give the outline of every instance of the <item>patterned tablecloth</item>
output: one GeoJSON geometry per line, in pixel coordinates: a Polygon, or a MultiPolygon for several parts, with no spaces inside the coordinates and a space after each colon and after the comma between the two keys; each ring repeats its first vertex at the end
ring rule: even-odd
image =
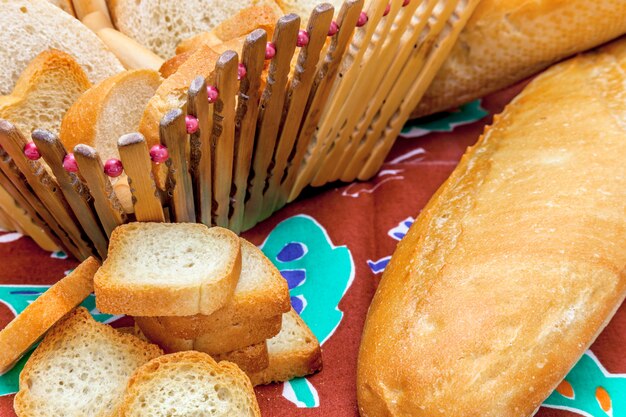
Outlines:
{"type": "MultiPolygon", "coordinates": [[[[307,191],[304,196],[244,235],[260,247],[289,281],[292,303],[322,342],[324,369],[315,376],[256,389],[258,398],[264,416],[357,416],[355,381],[357,355],[362,328],[368,306],[383,271],[396,245],[431,196],[452,171],[466,148],[477,140],[484,127],[521,88],[522,84],[462,107],[459,111],[408,124],[380,173],[371,182],[340,184],[307,191]]],[[[626,417],[626,307],[622,307],[610,324],[539,411],[538,417],[560,416],[626,417]]],[[[0,328],[4,326],[33,299],[78,263],[61,253],[45,253],[29,239],[15,233],[0,233],[0,328]]],[[[0,417],[13,416],[12,403],[19,372],[25,359],[13,370],[0,378],[0,417]]],[[[115,326],[129,325],[129,319],[98,314],[91,296],[85,303],[99,320],[111,322],[115,326]]]]}

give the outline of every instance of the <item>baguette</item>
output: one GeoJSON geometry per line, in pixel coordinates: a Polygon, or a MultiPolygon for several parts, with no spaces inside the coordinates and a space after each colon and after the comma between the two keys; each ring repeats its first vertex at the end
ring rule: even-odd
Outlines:
{"type": "Polygon", "coordinates": [[[97,306],[100,311],[110,314],[123,314],[147,316],[210,314],[227,304],[233,293],[241,270],[240,239],[231,231],[218,227],[209,228],[202,224],[190,223],[126,223],[116,228],[111,235],[107,258],[94,277],[94,286],[97,306]]]}
{"type": "Polygon", "coordinates": [[[357,384],[359,408],[362,416],[426,416],[439,415],[491,417],[530,416],[551,393],[602,330],[626,296],[626,163],[625,121],[626,117],[626,39],[556,66],[534,80],[486,130],[476,146],[469,149],[454,172],[432,198],[393,255],[369,309],[359,354],[357,384]]]}
{"type": "Polygon", "coordinates": [[[95,258],[90,257],[82,263],[68,275],[60,280],[40,296],[4,328],[0,332],[0,374],[5,373],[56,323],[78,306],[93,291],[93,277],[100,264],[95,258]]]}
{"type": "Polygon", "coordinates": [[[85,71],[93,84],[124,70],[123,66],[94,33],[72,16],[45,0],[0,0],[0,25],[4,28],[0,33],[0,54],[3,64],[0,68],[0,94],[9,94],[19,77],[30,61],[43,51],[52,48],[64,51],[72,55],[85,71]]]}
{"type": "Polygon", "coordinates": [[[199,416],[226,417],[261,417],[260,410],[253,389],[247,376],[234,364],[227,362],[216,363],[209,355],[198,352],[189,351],[162,356],[147,363],[135,372],[127,387],[119,417],[132,417],[199,416]]]}
{"type": "Polygon", "coordinates": [[[583,0],[482,0],[460,35],[458,40],[446,61],[412,115],[418,117],[449,109],[503,88],[540,71],[563,58],[602,44],[626,33],[626,2],[619,0],[602,0],[590,2],[583,0]]]}
{"type": "Polygon", "coordinates": [[[53,328],[30,357],[20,375],[18,392],[14,401],[15,411],[18,417],[32,417],[36,416],[55,417],[117,417],[126,386],[137,367],[163,354],[157,346],[145,342],[132,335],[120,333],[108,325],[96,322],[85,308],[79,307],[53,328]]]}

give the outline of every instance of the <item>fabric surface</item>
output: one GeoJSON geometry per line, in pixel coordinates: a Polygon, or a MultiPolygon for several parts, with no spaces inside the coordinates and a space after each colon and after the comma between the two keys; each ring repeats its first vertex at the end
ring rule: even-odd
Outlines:
{"type": "MultiPolygon", "coordinates": [[[[278,267],[289,283],[294,308],[301,314],[322,343],[324,369],[314,376],[255,389],[264,416],[357,416],[355,380],[357,355],[361,333],[367,309],[383,270],[397,244],[431,196],[452,171],[466,148],[477,140],[484,127],[522,87],[523,83],[465,106],[458,111],[408,124],[379,174],[369,182],[331,185],[324,188],[307,190],[302,197],[244,235],[263,250],[278,267]]],[[[626,307],[622,306],[606,329],[537,413],[539,417],[585,416],[590,417],[626,417],[626,307]]],[[[4,326],[33,299],[77,264],[73,259],[42,251],[29,239],[14,233],[2,233],[0,237],[0,329],[4,326]]],[[[0,378],[0,416],[13,416],[12,401],[23,360],[15,369],[0,378]]],[[[129,325],[131,319],[106,316],[98,313],[91,296],[85,303],[98,320],[111,322],[115,326],[129,325]]]]}

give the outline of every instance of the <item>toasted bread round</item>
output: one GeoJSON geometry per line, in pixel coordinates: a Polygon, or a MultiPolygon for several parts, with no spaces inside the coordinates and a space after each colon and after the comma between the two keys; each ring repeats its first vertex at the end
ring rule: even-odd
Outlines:
{"type": "Polygon", "coordinates": [[[173,415],[210,415],[214,417],[261,417],[260,410],[249,377],[234,364],[226,361],[218,363],[207,354],[193,351],[188,351],[161,356],[147,363],[136,370],[128,385],[120,412],[120,417],[163,417],[173,415]]]}
{"type": "Polygon", "coordinates": [[[82,263],[68,275],[60,280],[40,296],[4,328],[0,332],[0,374],[7,372],[51,327],[80,304],[93,291],[93,277],[99,266],[99,262],[91,256],[82,263]]]}

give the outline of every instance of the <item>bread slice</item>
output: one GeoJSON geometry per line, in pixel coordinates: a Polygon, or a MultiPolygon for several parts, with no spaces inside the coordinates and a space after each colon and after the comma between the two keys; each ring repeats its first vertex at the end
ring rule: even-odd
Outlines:
{"type": "Polygon", "coordinates": [[[156,346],[142,341],[134,336],[119,333],[110,326],[96,322],[85,308],[79,307],[51,330],[29,359],[20,375],[19,391],[14,400],[15,413],[21,417],[63,417],[84,416],[101,417],[116,416],[123,397],[125,388],[132,374],[138,367],[162,354],[161,350],[156,346]]]}
{"type": "Polygon", "coordinates": [[[49,288],[6,326],[0,333],[0,375],[10,370],[17,361],[56,323],[80,304],[93,291],[93,277],[100,264],[95,258],[89,257],[68,275],[49,288]]]}
{"type": "Polygon", "coordinates": [[[75,14],[72,2],[71,0],[47,0],[51,3],[60,8],[69,14],[75,17],[75,14]]]}
{"type": "Polygon", "coordinates": [[[112,158],[119,158],[117,143],[119,137],[125,134],[137,131],[141,117],[148,101],[152,98],[160,84],[161,80],[159,75],[156,71],[142,69],[122,72],[99,83],[88,90],[70,107],[63,119],[61,126],[61,140],[68,149],[73,149],[76,145],[81,143],[95,147],[103,161],[112,158]]]}
{"type": "Polygon", "coordinates": [[[203,335],[209,338],[227,331],[233,335],[237,334],[249,342],[239,346],[245,346],[272,337],[279,332],[282,314],[288,312],[291,308],[289,292],[287,283],[273,263],[256,246],[240,237],[242,262],[241,272],[232,299],[223,307],[210,315],[199,315],[179,317],[168,316],[140,319],[145,322],[157,320],[168,335],[186,339],[193,339],[203,335]],[[260,338],[253,340],[255,332],[259,334],[260,338]],[[269,335],[263,329],[276,332],[269,335]]]}
{"type": "Polygon", "coordinates": [[[212,29],[235,14],[240,10],[258,3],[258,0],[224,1],[213,1],[208,7],[206,3],[190,0],[145,0],[139,3],[134,0],[108,0],[113,21],[118,30],[133,38],[164,59],[172,57],[179,42],[201,32],[208,31],[212,29]]]}
{"type": "Polygon", "coordinates": [[[320,346],[318,340],[298,314],[293,309],[288,313],[284,314],[281,332],[276,336],[268,341],[269,365],[266,369],[249,375],[254,386],[277,382],[283,382],[295,378],[312,374],[322,369],[322,359],[320,346]]]}
{"type": "Polygon", "coordinates": [[[0,0],[0,25],[3,29],[0,33],[0,58],[3,64],[0,68],[0,94],[6,95],[11,92],[20,75],[31,61],[42,51],[52,48],[64,51],[73,56],[85,71],[93,84],[123,70],[123,67],[117,58],[109,51],[95,34],[72,16],[45,0],[0,0]]]}
{"type": "Polygon", "coordinates": [[[178,66],[175,72],[171,75],[160,85],[155,94],[149,101],[142,116],[139,126],[139,130],[144,136],[148,144],[154,144],[159,143],[159,124],[163,116],[172,109],[179,108],[186,110],[187,96],[190,84],[199,75],[204,76],[209,84],[213,83],[215,67],[220,55],[207,45],[202,45],[184,61],[182,65],[178,66]]]}
{"type": "Polygon", "coordinates": [[[226,327],[219,331],[205,334],[193,339],[186,339],[175,336],[158,321],[148,317],[135,317],[135,322],[148,339],[159,345],[169,352],[174,352],[186,350],[197,350],[213,355],[236,350],[255,344],[261,343],[279,333],[282,324],[281,315],[257,323],[226,327]]]}
{"type": "MultiPolygon", "coordinates": [[[[301,18],[303,22],[307,22],[312,12],[317,5],[321,3],[320,1],[316,0],[276,0],[279,6],[287,13],[294,13],[298,14],[301,18]]],[[[345,0],[327,0],[323,3],[329,3],[335,7],[335,14],[337,14],[345,0]]]]}
{"type": "MultiPolygon", "coordinates": [[[[252,345],[223,353],[211,353],[203,351],[211,356],[217,361],[221,361],[225,360],[236,364],[247,373],[252,373],[260,371],[266,368],[269,364],[269,358],[266,340],[252,345]]],[[[204,351],[200,349],[193,349],[193,344],[183,340],[171,347],[167,345],[160,345],[168,353],[191,350],[204,351]]],[[[150,341],[142,331],[138,324],[133,327],[118,328],[117,330],[124,333],[132,334],[145,341],[150,341]]],[[[159,340],[153,340],[154,343],[159,344],[159,340]]]]}
{"type": "Polygon", "coordinates": [[[0,118],[8,120],[17,126],[23,134],[28,136],[36,128],[46,129],[58,135],[60,130],[61,120],[63,116],[77,99],[91,86],[86,74],[72,56],[64,52],[52,49],[41,52],[36,58],[32,60],[21,75],[10,95],[0,97],[0,118]]]}
{"type": "Polygon", "coordinates": [[[202,224],[188,223],[129,223],[115,228],[110,239],[108,256],[94,278],[94,284],[97,306],[100,311],[111,314],[124,314],[146,316],[210,314],[227,304],[232,296],[241,270],[240,239],[230,230],[218,227],[209,228],[202,224]]]}
{"type": "Polygon", "coordinates": [[[161,356],[140,367],[132,377],[125,392],[123,404],[120,411],[120,417],[210,416],[215,417],[261,417],[259,407],[250,380],[236,365],[228,362],[218,363],[205,353],[189,351],[161,356]]]}

